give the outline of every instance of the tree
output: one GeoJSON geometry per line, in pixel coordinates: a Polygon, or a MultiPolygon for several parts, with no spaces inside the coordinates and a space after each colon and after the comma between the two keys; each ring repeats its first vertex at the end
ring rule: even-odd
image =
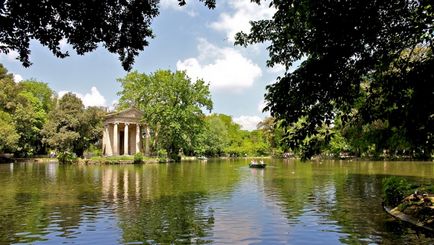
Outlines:
{"type": "Polygon", "coordinates": [[[220,115],[214,114],[205,117],[205,127],[203,131],[199,134],[198,139],[194,148],[194,153],[200,156],[204,155],[213,157],[214,156],[220,156],[224,154],[224,150],[227,146],[229,140],[228,135],[228,131],[224,122],[220,119],[220,115]]]}
{"type": "Polygon", "coordinates": [[[16,127],[20,137],[17,149],[16,154],[23,156],[30,156],[36,154],[42,154],[46,153],[46,146],[42,141],[41,131],[48,118],[48,114],[52,109],[55,104],[56,99],[54,91],[50,89],[46,83],[30,80],[28,80],[15,84],[18,92],[15,97],[16,101],[13,116],[16,123],[16,127]]]}
{"type": "MultiPolygon", "coordinates": [[[[271,155],[279,157],[282,157],[282,154],[290,151],[290,150],[285,142],[284,130],[281,126],[281,122],[272,117],[268,117],[263,120],[257,124],[257,129],[262,131],[267,143],[269,146],[271,155]]],[[[296,149],[291,149],[294,150],[296,149]]]]}
{"type": "Polygon", "coordinates": [[[204,115],[201,108],[212,110],[212,102],[208,84],[201,80],[192,83],[185,73],[180,71],[173,72],[166,70],[159,70],[149,75],[133,72],[128,74],[123,78],[118,79],[122,86],[122,91],[119,92],[120,98],[120,108],[125,108],[133,106],[141,110],[144,114],[143,120],[151,129],[153,133],[154,143],[154,151],[160,149],[165,149],[171,158],[178,160],[178,154],[181,149],[191,151],[196,143],[197,137],[204,127],[204,115]]]}
{"type": "Polygon", "coordinates": [[[15,83],[13,79],[13,74],[9,73],[7,69],[1,64],[0,65],[0,88],[1,86],[0,93],[0,108],[6,112],[11,113],[15,109],[16,103],[16,94],[18,94],[18,88],[15,83]]]}
{"type": "MultiPolygon", "coordinates": [[[[78,54],[82,55],[96,49],[100,42],[109,52],[118,54],[125,70],[129,70],[134,62],[134,57],[149,44],[148,39],[153,37],[153,33],[150,27],[152,19],[158,15],[158,0],[144,0],[121,1],[101,0],[97,1],[77,0],[51,1],[9,0],[0,2],[0,48],[0,52],[7,53],[15,50],[19,54],[18,58],[26,68],[31,65],[29,57],[30,53],[30,40],[35,39],[48,48],[56,57],[63,58],[69,56],[68,52],[63,52],[60,47],[60,43],[64,38],[78,54]]],[[[215,0],[199,0],[210,8],[215,8],[215,0]]],[[[179,5],[184,5],[186,0],[178,0],[179,5]]]]}
{"type": "Polygon", "coordinates": [[[56,95],[54,91],[49,87],[47,83],[41,82],[34,80],[24,80],[19,83],[20,90],[24,90],[29,92],[41,102],[43,110],[48,113],[49,112],[53,109],[56,103],[56,95]]]}
{"type": "Polygon", "coordinates": [[[16,131],[15,124],[13,121],[12,117],[7,113],[1,110],[0,111],[0,128],[3,130],[0,130],[0,153],[7,152],[12,152],[16,149],[19,137],[18,133],[16,131]]]}
{"type": "Polygon", "coordinates": [[[47,114],[52,107],[55,101],[54,92],[50,89],[46,83],[34,81],[23,81],[19,83],[14,82],[12,74],[8,74],[6,68],[0,65],[0,87],[3,87],[0,91],[0,111],[7,112],[12,119],[11,123],[14,129],[19,136],[14,148],[14,153],[20,156],[28,156],[36,154],[41,154],[45,153],[45,148],[42,142],[42,137],[40,132],[47,119],[47,114]]]}
{"type": "Polygon", "coordinates": [[[20,136],[16,153],[21,156],[31,156],[35,154],[41,154],[45,152],[45,148],[43,144],[42,139],[41,131],[47,119],[47,112],[43,108],[42,102],[30,92],[26,91],[20,91],[16,97],[17,103],[13,115],[14,120],[16,123],[16,129],[20,136]]]}
{"type": "Polygon", "coordinates": [[[84,151],[88,149],[92,144],[98,144],[100,139],[102,138],[103,124],[103,119],[105,115],[105,110],[98,107],[90,107],[85,109],[81,99],[72,93],[68,93],[59,99],[56,107],[50,112],[48,122],[44,125],[43,132],[45,142],[63,156],[70,153],[74,153],[78,156],[83,156],[84,151]]]}
{"type": "MultiPolygon", "coordinates": [[[[347,122],[354,106],[363,92],[361,86],[366,79],[371,79],[371,84],[367,99],[363,104],[365,120],[369,123],[379,119],[386,120],[400,129],[408,131],[405,135],[420,152],[430,155],[433,149],[434,99],[433,68],[434,64],[433,47],[433,36],[434,10],[431,1],[390,0],[384,1],[371,0],[367,1],[287,1],[275,0],[270,3],[277,11],[271,20],[263,20],[251,22],[251,32],[247,34],[242,32],[236,35],[236,44],[245,45],[270,41],[269,50],[270,58],[267,63],[270,67],[281,63],[288,71],[272,85],[267,86],[266,107],[277,120],[282,119],[284,128],[291,128],[293,124],[305,117],[302,127],[297,130],[287,133],[291,146],[295,147],[319,132],[323,124],[331,125],[336,116],[341,116],[343,123],[347,122]],[[411,55],[403,56],[405,52],[414,53],[419,47],[427,50],[423,59],[412,59],[411,55]],[[301,65],[293,72],[289,72],[290,66],[297,60],[302,60],[301,65]],[[377,98],[383,98],[379,105],[377,98]],[[395,70],[390,72],[392,65],[395,70]]],[[[305,155],[309,157],[314,151],[308,150],[305,155]]]]}
{"type": "Polygon", "coordinates": [[[81,100],[72,93],[68,93],[59,99],[57,107],[49,114],[49,120],[44,126],[43,130],[44,140],[47,144],[61,154],[68,152],[75,153],[80,156],[83,152],[86,144],[80,134],[80,128],[82,127],[80,119],[84,112],[84,106],[81,100]]]}
{"type": "Polygon", "coordinates": [[[83,123],[82,134],[87,138],[87,144],[93,144],[96,148],[100,149],[102,148],[102,144],[101,140],[103,136],[104,125],[103,125],[105,114],[106,116],[106,112],[105,108],[92,106],[92,107],[87,107],[83,115],[83,123]]]}

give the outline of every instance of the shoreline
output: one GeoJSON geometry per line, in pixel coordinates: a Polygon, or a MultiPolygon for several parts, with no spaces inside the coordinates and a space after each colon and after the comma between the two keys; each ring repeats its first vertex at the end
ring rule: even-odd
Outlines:
{"type": "MultiPolygon", "coordinates": [[[[145,157],[140,163],[134,163],[134,156],[112,156],[110,157],[99,157],[83,159],[82,158],[78,158],[77,162],[71,164],[88,165],[104,165],[127,164],[144,164],[167,163],[175,162],[170,159],[166,159],[145,157]]],[[[385,161],[396,162],[434,162],[434,160],[401,159],[380,159],[358,158],[347,158],[343,159],[337,158],[331,158],[315,157],[306,161],[346,161],[350,162],[365,161],[381,162],[385,161]]],[[[278,158],[270,156],[252,157],[216,157],[201,159],[198,157],[192,157],[188,156],[182,158],[180,162],[197,161],[203,161],[220,159],[221,160],[228,160],[243,159],[247,160],[258,159],[265,159],[272,160],[270,159],[285,160],[300,160],[300,158],[290,157],[292,158],[278,158]]],[[[33,162],[37,163],[50,162],[58,162],[58,158],[40,157],[17,158],[11,157],[4,158],[0,158],[0,164],[3,164],[19,162],[33,162]]]]}

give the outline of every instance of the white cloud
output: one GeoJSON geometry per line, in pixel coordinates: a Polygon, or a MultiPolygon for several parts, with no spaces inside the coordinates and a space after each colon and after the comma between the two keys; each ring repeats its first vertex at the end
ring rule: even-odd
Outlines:
{"type": "Polygon", "coordinates": [[[263,112],[264,107],[265,109],[266,103],[264,99],[262,99],[258,104],[257,108],[258,112],[262,113],[264,116],[268,117],[270,116],[270,112],[269,111],[263,112]]]}
{"type": "MultiPolygon", "coordinates": [[[[70,92],[69,91],[63,90],[58,92],[58,97],[61,98],[66,94],[70,92]]],[[[77,96],[77,93],[73,93],[76,94],[77,96]]]]}
{"type": "Polygon", "coordinates": [[[269,8],[269,1],[261,1],[261,6],[246,0],[230,0],[229,3],[230,8],[234,10],[233,14],[225,13],[221,14],[218,21],[211,23],[211,28],[216,30],[225,32],[229,42],[233,43],[236,32],[243,31],[249,34],[250,26],[249,21],[253,21],[263,19],[271,19],[274,14],[276,10],[275,8],[269,8]]]}
{"type": "Polygon", "coordinates": [[[258,104],[257,108],[259,113],[260,112],[261,112],[261,114],[266,105],[265,100],[261,100],[258,104]]]}
{"type": "MultiPolygon", "coordinates": [[[[98,90],[94,85],[91,89],[90,93],[83,94],[75,92],[71,92],[73,93],[79,98],[81,99],[83,103],[86,107],[93,106],[106,106],[106,99],[102,96],[98,90]]],[[[59,98],[60,98],[64,95],[70,91],[59,91],[58,94],[59,98]]]]}
{"type": "Polygon", "coordinates": [[[250,130],[248,131],[254,130],[257,128],[257,124],[262,120],[260,117],[256,116],[241,116],[233,119],[235,123],[236,123],[242,126],[240,127],[245,130],[250,130]]]}
{"type": "Polygon", "coordinates": [[[113,100],[111,104],[108,109],[110,111],[115,111],[115,110],[118,105],[118,100],[113,100]]]}
{"type": "Polygon", "coordinates": [[[177,65],[177,70],[185,70],[188,76],[193,79],[203,79],[207,82],[210,82],[210,86],[212,90],[220,90],[239,91],[246,88],[251,87],[256,79],[263,75],[261,68],[250,60],[243,56],[240,52],[233,48],[221,48],[214,45],[203,39],[199,39],[198,49],[200,55],[196,58],[189,58],[182,61],[178,60],[177,65]]]}
{"type": "Polygon", "coordinates": [[[19,55],[18,52],[14,51],[10,51],[10,52],[6,54],[4,53],[0,53],[0,60],[15,61],[19,61],[16,59],[19,55]]]}
{"type": "Polygon", "coordinates": [[[175,10],[180,9],[179,3],[178,0],[160,0],[160,2],[159,3],[161,8],[166,9],[173,9],[175,10]]]}
{"type": "Polygon", "coordinates": [[[17,84],[18,83],[23,80],[23,77],[19,74],[13,74],[14,80],[17,84]]]}

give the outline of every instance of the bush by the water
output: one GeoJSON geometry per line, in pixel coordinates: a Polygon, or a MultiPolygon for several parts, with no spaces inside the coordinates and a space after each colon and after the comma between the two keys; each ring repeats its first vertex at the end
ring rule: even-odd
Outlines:
{"type": "Polygon", "coordinates": [[[143,163],[143,154],[139,152],[135,154],[134,157],[133,163],[135,164],[142,163],[143,163]]]}
{"type": "Polygon", "coordinates": [[[393,177],[388,177],[384,179],[383,179],[382,183],[383,185],[383,189],[384,203],[389,206],[394,207],[398,205],[402,200],[412,192],[413,186],[409,184],[407,180],[401,177],[391,176],[393,177]]]}
{"type": "Polygon", "coordinates": [[[65,164],[74,163],[78,161],[78,159],[75,153],[69,152],[70,151],[66,151],[64,152],[58,152],[57,157],[59,163],[65,164]]]}

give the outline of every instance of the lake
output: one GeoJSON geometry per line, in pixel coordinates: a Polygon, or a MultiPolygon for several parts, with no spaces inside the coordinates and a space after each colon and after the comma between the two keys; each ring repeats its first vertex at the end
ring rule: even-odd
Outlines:
{"type": "Polygon", "coordinates": [[[434,164],[430,162],[397,162],[317,161],[303,162],[292,160],[267,160],[267,169],[248,169],[248,160],[238,160],[216,160],[184,162],[177,164],[118,165],[94,166],[59,165],[55,163],[28,163],[0,164],[0,244],[21,243],[44,244],[175,244],[204,243],[221,244],[410,244],[434,244],[434,238],[419,233],[388,216],[382,209],[381,184],[383,178],[392,175],[399,175],[416,182],[431,183],[434,177],[434,164]]]}

